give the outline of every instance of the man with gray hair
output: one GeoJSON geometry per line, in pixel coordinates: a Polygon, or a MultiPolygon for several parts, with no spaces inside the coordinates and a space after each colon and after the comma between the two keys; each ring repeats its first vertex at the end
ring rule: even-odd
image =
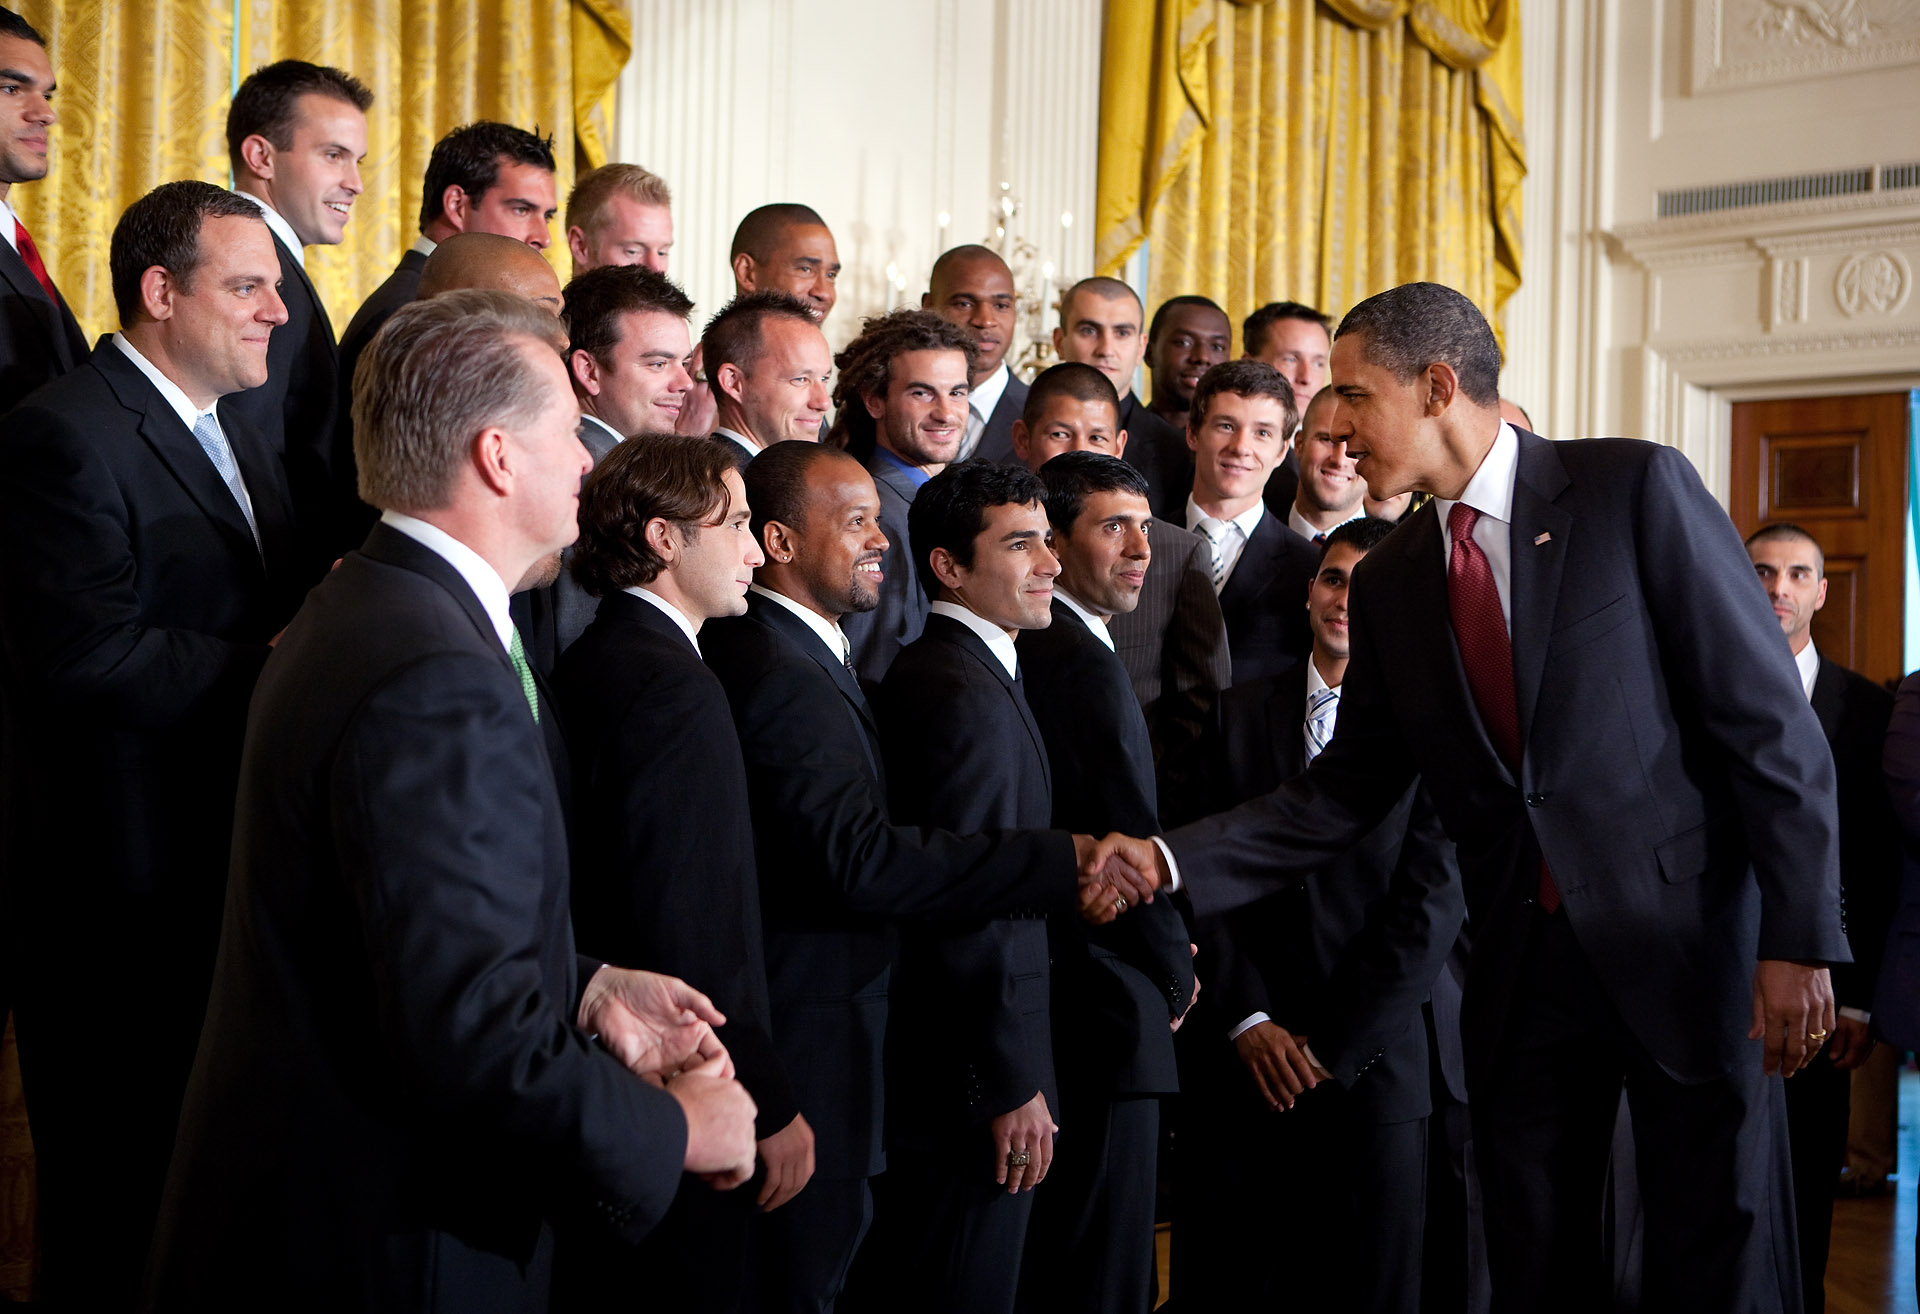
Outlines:
{"type": "Polygon", "coordinates": [[[661,1217],[687,1170],[735,1186],[752,1170],[754,1109],[712,1028],[726,1019],[684,982],[577,957],[569,918],[564,753],[555,715],[508,619],[508,588],[575,537],[579,483],[588,466],[553,318],[510,294],[465,290],[399,310],[369,348],[353,393],[360,494],[383,514],[364,545],[310,594],[255,695],[247,731],[222,950],[148,1271],[147,1308],[544,1310],[548,1297],[552,1216],[577,1213],[635,1241],[661,1217]]]}

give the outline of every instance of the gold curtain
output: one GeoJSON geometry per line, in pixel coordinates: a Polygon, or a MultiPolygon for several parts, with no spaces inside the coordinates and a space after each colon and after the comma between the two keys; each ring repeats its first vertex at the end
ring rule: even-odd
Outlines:
{"type": "MultiPolygon", "coordinates": [[[[45,182],[15,188],[11,197],[49,255],[50,269],[90,335],[116,328],[107,262],[110,233],[123,208],[160,182],[186,177],[229,182],[223,123],[235,78],[276,59],[299,58],[346,68],[374,90],[364,184],[342,246],[309,249],[306,265],[338,329],[392,268],[416,233],[422,176],[433,143],[448,129],[477,118],[493,118],[556,135],[557,188],[562,204],[574,177],[576,148],[591,163],[605,162],[609,94],[631,48],[628,21],[620,0],[201,0],[24,0],[20,10],[48,39],[59,88],[51,173],[45,182]]],[[[553,258],[565,253],[557,219],[553,258]]]]}
{"type": "Polygon", "coordinates": [[[1196,292],[1220,302],[1236,322],[1260,303],[1290,297],[1339,313],[1365,296],[1402,282],[1429,278],[1461,289],[1491,315],[1519,283],[1519,187],[1524,174],[1517,0],[1329,0],[1325,10],[1310,0],[1107,0],[1095,266],[1115,275],[1144,238],[1149,241],[1148,302],[1196,292]]]}

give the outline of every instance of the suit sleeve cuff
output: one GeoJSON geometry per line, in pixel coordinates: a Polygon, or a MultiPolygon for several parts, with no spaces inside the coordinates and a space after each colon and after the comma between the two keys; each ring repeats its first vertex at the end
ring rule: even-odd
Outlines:
{"type": "Polygon", "coordinates": [[[1161,837],[1155,835],[1151,840],[1157,847],[1168,868],[1170,879],[1168,891],[1177,892],[1183,888],[1179,865],[1171,849],[1161,837]]]}

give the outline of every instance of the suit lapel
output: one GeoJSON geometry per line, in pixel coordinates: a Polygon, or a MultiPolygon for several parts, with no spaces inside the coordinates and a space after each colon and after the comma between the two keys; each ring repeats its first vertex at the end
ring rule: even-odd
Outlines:
{"type": "Polygon", "coordinates": [[[1822,655],[1819,660],[1810,703],[1821,725],[1827,741],[1832,744],[1838,736],[1845,705],[1845,677],[1842,668],[1822,655]]]}
{"type": "Polygon", "coordinates": [[[477,632],[485,641],[489,651],[496,651],[504,667],[519,679],[507,650],[501,646],[499,634],[491,618],[470,585],[452,564],[428,547],[387,524],[376,522],[359,551],[371,559],[425,576],[438,584],[458,601],[477,632]]]}
{"type": "Polygon", "coordinates": [[[49,300],[45,290],[10,243],[0,239],[0,274],[20,296],[33,306],[45,330],[48,349],[60,362],[63,371],[71,370],[78,362],[72,355],[69,339],[62,322],[62,308],[49,300]]]}
{"type": "Polygon", "coordinates": [[[1555,500],[1570,483],[1563,465],[1547,440],[1522,432],[1510,528],[1510,629],[1515,672],[1516,705],[1522,746],[1527,743],[1540,690],[1549,637],[1552,632],[1572,518],[1555,500]]]}
{"type": "Polygon", "coordinates": [[[283,289],[289,280],[298,285],[311,306],[313,317],[327,346],[330,359],[337,365],[338,349],[327,311],[303,265],[275,233],[274,238],[281,266],[283,289]]]}
{"type": "MultiPolygon", "coordinates": [[[[218,409],[221,423],[245,483],[260,535],[259,551],[264,560],[275,567],[288,560],[292,550],[292,513],[285,486],[284,467],[268,455],[254,433],[246,427],[245,422],[232,416],[223,399],[218,409]]],[[[216,474],[216,480],[230,503],[234,500],[216,474]]],[[[192,444],[199,451],[197,438],[192,444]]]]}
{"type": "MultiPolygon", "coordinates": [[[[1051,789],[1050,766],[1043,738],[1024,695],[1023,683],[1007,673],[1006,668],[981,638],[965,625],[947,616],[929,616],[928,627],[929,633],[937,633],[983,667],[1005,690],[1017,709],[1035,750],[1047,788],[1047,813],[1051,816],[1051,789]]],[[[1069,615],[1070,622],[1080,624],[1078,617],[1069,615]]]]}
{"type": "Polygon", "coordinates": [[[1219,596],[1223,611],[1237,610],[1252,601],[1272,579],[1275,564],[1282,542],[1281,534],[1287,532],[1270,510],[1262,516],[1219,596]]]}
{"type": "Polygon", "coordinates": [[[854,674],[833,654],[829,653],[817,634],[800,619],[778,604],[758,595],[751,595],[749,599],[750,612],[765,624],[786,636],[827,674],[853,709],[868,738],[869,749],[878,763],[879,732],[863,690],[854,674]]]}

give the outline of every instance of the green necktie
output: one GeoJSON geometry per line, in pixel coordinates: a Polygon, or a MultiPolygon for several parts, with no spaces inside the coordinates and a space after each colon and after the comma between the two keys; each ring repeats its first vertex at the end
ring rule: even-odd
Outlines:
{"type": "Polygon", "coordinates": [[[537,688],[532,670],[526,657],[520,633],[515,626],[512,632],[509,653],[513,665],[519,677],[522,690],[536,723],[540,721],[537,688]]]}

